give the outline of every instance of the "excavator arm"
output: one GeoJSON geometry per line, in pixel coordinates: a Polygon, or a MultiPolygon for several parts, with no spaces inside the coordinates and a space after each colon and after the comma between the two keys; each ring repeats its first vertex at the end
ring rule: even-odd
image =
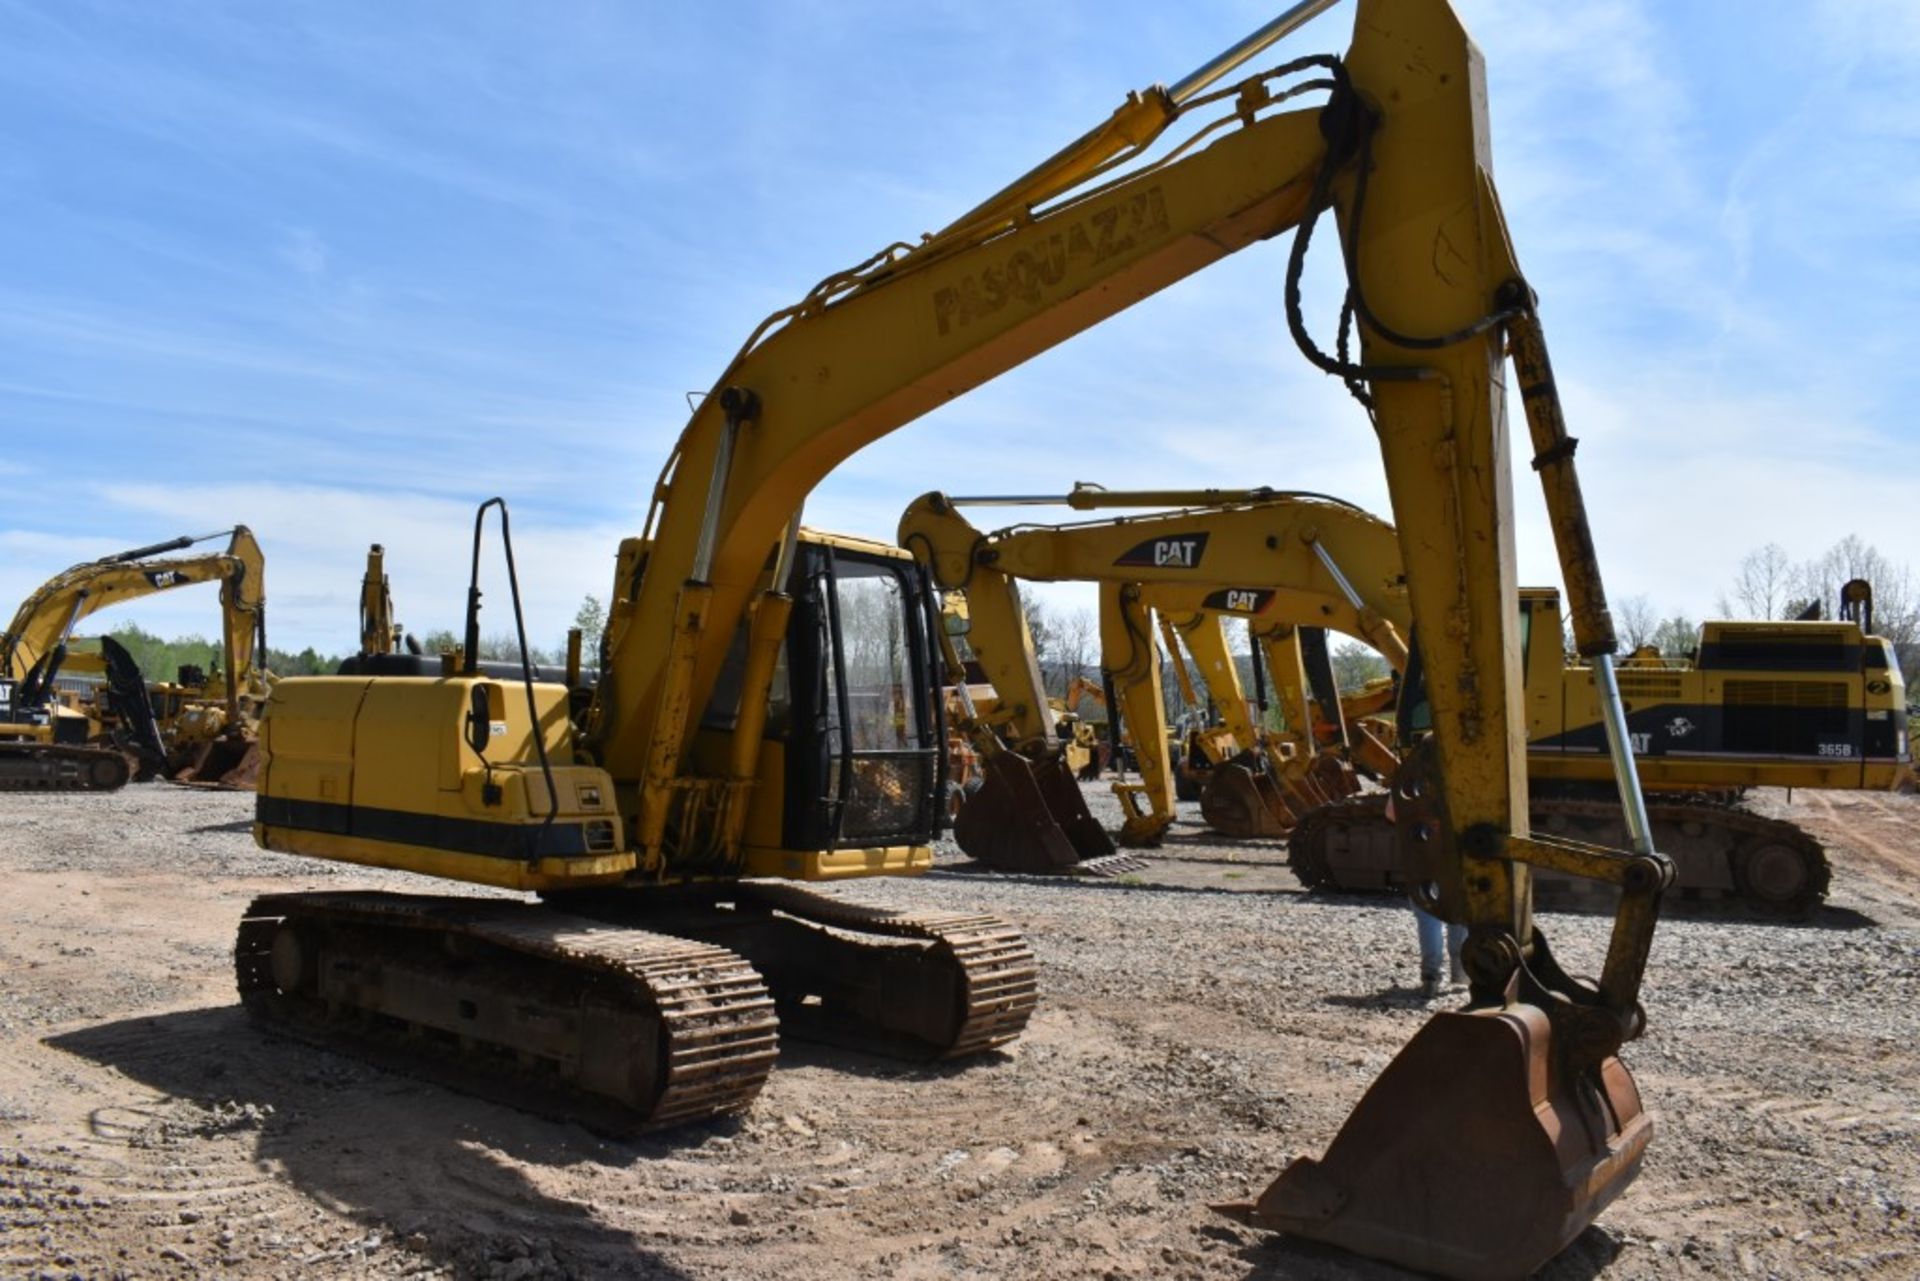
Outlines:
{"type": "MultiPolygon", "coordinates": [[[[1111,122],[938,234],[828,277],[802,300],[762,323],[703,400],[662,473],[644,534],[621,559],[608,625],[608,659],[588,723],[587,746],[617,782],[634,843],[654,865],[668,859],[666,832],[707,852],[686,815],[725,811],[710,798],[741,783],[691,768],[691,730],[711,701],[734,633],[782,590],[765,571],[811,487],[853,451],[986,380],[1246,246],[1294,228],[1300,257],[1317,214],[1331,205],[1350,244],[1347,265],[1370,305],[1395,323],[1450,338],[1446,346],[1391,352],[1363,325],[1372,365],[1347,367],[1355,381],[1375,382],[1383,442],[1410,492],[1429,486],[1436,451],[1459,464],[1447,486],[1462,502],[1436,505],[1426,494],[1399,496],[1425,506],[1409,536],[1434,549],[1472,548],[1479,561],[1454,567],[1433,608],[1460,611],[1462,570],[1481,573],[1507,549],[1488,538],[1510,514],[1488,485],[1506,467],[1504,428],[1496,433],[1498,321],[1519,311],[1502,293],[1518,281],[1489,182],[1480,59],[1448,7],[1419,0],[1364,0],[1346,59],[1302,59],[1214,91],[1205,85],[1321,6],[1299,10],[1172,90],[1135,95],[1111,122]],[[1171,123],[1212,116],[1163,158],[1146,150],[1171,123]],[[1286,110],[1287,101],[1306,90],[1329,95],[1326,106],[1286,110]]],[[[1466,716],[1475,735],[1505,710],[1481,695],[1466,716]]],[[[1477,784],[1469,810],[1489,814],[1497,786],[1477,784]]],[[[737,707],[748,708],[766,691],[739,687],[737,707]]],[[[1466,661],[1443,673],[1458,688],[1466,661]]]]}
{"type": "Polygon", "coordinates": [[[1175,783],[1165,716],[1161,653],[1150,614],[1135,584],[1112,581],[1100,583],[1099,629],[1104,673],[1110,680],[1122,723],[1131,727],[1134,757],[1141,781],[1114,785],[1124,811],[1119,843],[1132,847],[1157,846],[1174,815],[1175,783]]]}

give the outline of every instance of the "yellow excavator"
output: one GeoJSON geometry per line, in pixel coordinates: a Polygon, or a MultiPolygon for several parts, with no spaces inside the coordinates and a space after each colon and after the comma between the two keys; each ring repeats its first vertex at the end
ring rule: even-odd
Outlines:
{"type": "Polygon", "coordinates": [[[1404,662],[1405,645],[1393,623],[1368,606],[1356,606],[1344,594],[1243,588],[1219,590],[1165,583],[1140,585],[1141,597],[1192,659],[1206,683],[1208,699],[1221,715],[1226,745],[1212,749],[1215,760],[1199,796],[1202,818],[1216,832],[1233,837],[1285,837],[1307,812],[1358,791],[1358,775],[1387,781],[1398,764],[1398,755],[1338,690],[1324,638],[1330,629],[1365,636],[1404,662]],[[1227,618],[1247,615],[1254,694],[1248,699],[1224,627],[1227,618]],[[1278,724],[1264,724],[1270,706],[1278,714],[1278,724]]]}
{"type": "Polygon", "coordinates": [[[95,721],[80,709],[61,707],[54,692],[78,622],[113,606],[196,583],[219,583],[222,614],[223,689],[164,684],[156,688],[164,719],[156,717],[152,694],[129,658],[110,638],[102,638],[103,662],[76,656],[76,665],[105,670],[114,709],[103,719],[124,724],[141,754],[161,759],[168,774],[212,781],[244,766],[255,706],[265,701],[264,558],[250,529],[240,525],[221,533],[174,539],[76,565],[47,581],[21,603],[0,640],[0,790],[113,790],[128,781],[129,764],[117,747],[86,743],[95,721]],[[224,536],[225,549],[186,556],[169,555],[224,536]]]}
{"type": "MultiPolygon", "coordinates": [[[[1502,355],[1512,354],[1584,653],[1609,683],[1615,645],[1531,289],[1515,263],[1492,182],[1483,62],[1450,8],[1437,0],[1360,0],[1349,51],[1232,74],[1324,6],[1309,0],[1173,85],[1131,94],[1112,117],[942,230],[837,272],[756,328],[697,408],[661,475],[642,534],[621,545],[600,673],[582,716],[569,715],[573,688],[478,664],[480,519],[501,503],[481,507],[462,658],[446,667],[376,655],[355,675],[280,681],[267,711],[256,836],[268,848],[538,893],[543,899],[358,893],[272,895],[254,903],[235,954],[245,1003],[265,1017],[475,1081],[489,1078],[523,1104],[659,1125],[747,1107],[775,1055],[776,1021],[963,1054],[1016,1036],[1033,1005],[1031,954],[1007,926],[984,917],[872,910],[778,882],[921,871],[938,811],[940,746],[931,584],[904,552],[800,529],[812,486],[857,449],[1018,363],[1251,244],[1291,231],[1282,302],[1301,352],[1356,393],[1383,453],[1423,655],[1434,729],[1395,784],[1421,902],[1468,925],[1469,1007],[1436,1015],[1388,1067],[1321,1160],[1297,1160],[1257,1200],[1225,1209],[1244,1220],[1448,1276],[1522,1275],[1559,1250],[1634,1178],[1653,1129],[1616,1050],[1645,1026],[1638,993],[1668,869],[1638,825],[1631,854],[1528,833],[1502,355]],[[1530,913],[1533,866],[1570,868],[1626,887],[1599,982],[1565,975],[1530,913]],[[1312,236],[1333,211],[1350,317],[1330,354],[1308,332],[1298,289],[1312,236]]],[[[1614,699],[1624,803],[1643,812],[1614,699]]]]}
{"type": "MultiPolygon", "coordinates": [[[[1866,631],[1869,619],[1783,622],[1707,621],[1692,659],[1641,658],[1619,672],[1637,771],[1650,796],[1649,813],[1660,848],[1676,865],[1675,888],[1688,903],[1702,907],[1730,906],[1761,917],[1804,921],[1825,899],[1832,873],[1822,844],[1803,828],[1732,803],[1749,786],[1893,791],[1912,773],[1904,687],[1891,643],[1866,631]]],[[[1607,799],[1593,673],[1564,652],[1559,592],[1530,587],[1520,592],[1533,826],[1596,841],[1618,836],[1620,812],[1607,799]]],[[[1316,889],[1381,890],[1399,886],[1393,826],[1376,796],[1355,798],[1311,813],[1290,838],[1290,862],[1303,883],[1316,889]]],[[[1583,882],[1542,877],[1539,888],[1556,905],[1605,907],[1605,898],[1583,882]]]]}
{"type": "MultiPolygon", "coordinates": [[[[1083,485],[1064,496],[956,498],[933,492],[915,500],[902,515],[897,538],[927,567],[937,586],[968,599],[969,642],[1000,698],[996,724],[1014,750],[986,754],[983,786],[959,810],[954,835],[964,851],[988,866],[1025,873],[1071,871],[1112,853],[1112,846],[1087,830],[1092,822],[1061,751],[1020,604],[1017,581],[1087,581],[1099,583],[1103,675],[1114,689],[1121,721],[1133,727],[1140,782],[1115,784],[1124,809],[1121,845],[1155,846],[1174,819],[1177,778],[1167,743],[1160,654],[1146,591],[1174,591],[1196,613],[1213,596],[1296,610],[1302,618],[1352,617],[1352,628],[1398,643],[1387,614],[1407,616],[1405,581],[1393,526],[1336,499],[1269,490],[1124,493],[1083,485]],[[1207,505],[1063,525],[1021,525],[989,533],[976,528],[958,509],[963,506],[1058,505],[1083,510],[1163,506],[1172,502],[1207,505]]],[[[1292,749],[1276,746],[1271,760],[1263,753],[1236,687],[1223,709],[1230,726],[1188,735],[1188,748],[1212,759],[1202,791],[1203,812],[1228,835],[1283,835],[1300,804],[1288,807],[1283,780],[1311,790],[1306,753],[1295,771],[1292,749]]],[[[1188,706],[1199,702],[1170,631],[1169,644],[1188,706]]]]}
{"type": "MultiPolygon", "coordinates": [[[[1805,920],[1825,898],[1831,872],[1820,842],[1797,826],[1729,803],[1741,788],[1756,786],[1892,790],[1911,770],[1903,684],[1889,641],[1871,634],[1871,585],[1856,581],[1842,594],[1861,604],[1850,620],[1771,622],[1708,621],[1693,659],[1641,658],[1618,672],[1639,779],[1652,796],[1649,811],[1657,847],[1675,863],[1675,891],[1699,906],[1723,904],[1766,917],[1805,920]]],[[[1289,690],[1289,663],[1274,638],[1332,629],[1374,644],[1395,671],[1406,671],[1409,653],[1396,637],[1410,623],[1402,602],[1380,595],[1371,618],[1347,615],[1335,602],[1294,602],[1184,590],[1184,599],[1164,589],[1156,602],[1191,644],[1211,686],[1218,677],[1227,705],[1238,699],[1238,682],[1217,630],[1224,618],[1246,617],[1289,725],[1314,723],[1321,754],[1343,751],[1377,779],[1390,777],[1397,758],[1363,721],[1388,703],[1396,687],[1385,681],[1358,700],[1332,694],[1330,667],[1317,679],[1311,714],[1289,690]]],[[[1612,797],[1594,674],[1587,665],[1567,661],[1558,590],[1525,587],[1519,594],[1527,720],[1531,826],[1604,844],[1624,839],[1620,807],[1612,797]]],[[[1289,838],[1290,864],[1309,888],[1388,891],[1404,883],[1383,792],[1298,811],[1289,838]]],[[[1605,893],[1586,880],[1541,873],[1535,890],[1557,906],[1605,906],[1605,893]]]]}

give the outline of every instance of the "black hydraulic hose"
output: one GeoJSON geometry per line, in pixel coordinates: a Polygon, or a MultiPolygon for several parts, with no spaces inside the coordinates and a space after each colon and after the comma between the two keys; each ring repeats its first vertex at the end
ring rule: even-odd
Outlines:
{"type": "Polygon", "coordinates": [[[1262,660],[1262,646],[1258,637],[1250,635],[1250,649],[1251,671],[1255,694],[1255,704],[1261,720],[1264,721],[1268,708],[1268,701],[1264,667],[1262,660]]]}
{"type": "Polygon", "coordinates": [[[1413,350],[1437,350],[1473,338],[1532,309],[1532,294],[1525,287],[1512,291],[1516,301],[1458,329],[1431,338],[1407,335],[1382,322],[1369,306],[1360,281],[1358,253],[1372,162],[1372,140],[1380,119],[1354,93],[1343,65],[1335,70],[1335,88],[1319,120],[1328,146],[1290,248],[1285,278],[1284,301],[1289,332],[1301,353],[1322,371],[1342,378],[1355,398],[1371,411],[1373,402],[1362,381],[1416,381],[1436,376],[1433,370],[1415,366],[1367,365],[1349,359],[1349,340],[1354,316],[1386,341],[1413,350]],[[1301,305],[1301,279],[1314,228],[1321,214],[1330,206],[1333,177],[1350,161],[1357,161],[1353,206],[1342,258],[1347,284],[1335,357],[1322,351],[1307,330],[1301,305]]]}
{"type": "Polygon", "coordinates": [[[1111,669],[1102,666],[1101,671],[1101,682],[1108,712],[1109,728],[1110,763],[1115,773],[1123,772],[1122,721],[1121,707],[1117,698],[1111,669]]]}
{"type": "Polygon", "coordinates": [[[940,629],[943,625],[939,609],[938,595],[932,584],[930,572],[916,561],[909,570],[922,598],[919,625],[924,634],[913,655],[916,685],[930,704],[931,717],[922,724],[932,724],[935,768],[932,792],[932,834],[937,837],[947,828],[946,800],[951,779],[951,764],[948,753],[948,729],[942,672],[940,629]]]}
{"type": "Polygon", "coordinates": [[[549,808],[536,837],[529,861],[535,860],[548,832],[557,818],[559,810],[558,791],[544,738],[534,690],[534,681],[511,540],[509,513],[504,498],[497,496],[482,503],[476,511],[466,633],[465,675],[477,673],[480,592],[478,586],[479,562],[485,512],[496,505],[501,519],[503,546],[509,578],[511,600],[532,737],[548,791],[549,808]]]}

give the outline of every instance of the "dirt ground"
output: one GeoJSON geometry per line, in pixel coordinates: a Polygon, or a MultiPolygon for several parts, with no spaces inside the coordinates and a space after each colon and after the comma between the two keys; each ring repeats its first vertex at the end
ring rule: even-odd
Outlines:
{"type": "MultiPolygon", "coordinates": [[[[0,797],[0,1275],[37,1276],[853,1278],[1386,1278],[1398,1271],[1234,1227],[1204,1206],[1258,1191],[1293,1154],[1320,1152],[1368,1083],[1423,1021],[1411,916],[1394,903],[1302,894],[1275,846],[1206,844],[1190,826],[1142,873],[1121,883],[1053,883],[983,876],[949,860],[930,877],[842,891],[875,903],[997,911],[1027,930],[1042,964],[1043,1006],[1020,1044],[981,1063],[935,1071],[792,1043],[751,1114],[639,1143],[616,1143],[261,1032],[236,1007],[229,952],[239,911],[256,892],[294,887],[426,886],[425,881],[261,854],[247,832],[252,797],[141,785],[104,797],[0,797]]],[[[1645,995],[1652,1030],[1626,1055],[1660,1128],[1639,1181],[1543,1275],[1550,1278],[1920,1276],[1920,797],[1771,793],[1757,804],[1805,823],[1826,843],[1836,868],[1829,908],[1798,928],[1686,919],[1663,922],[1645,995]]],[[[1552,916],[1544,922],[1574,971],[1593,971],[1606,939],[1601,919],[1552,916]]]]}

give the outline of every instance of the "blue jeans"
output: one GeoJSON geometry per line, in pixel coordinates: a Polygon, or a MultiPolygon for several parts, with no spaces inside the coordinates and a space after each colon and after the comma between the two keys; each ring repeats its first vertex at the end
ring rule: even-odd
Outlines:
{"type": "Polygon", "coordinates": [[[1421,981],[1440,981],[1450,976],[1449,956],[1454,967],[1459,966],[1461,951],[1467,932],[1466,925],[1453,923],[1443,923],[1440,919],[1415,906],[1421,961],[1421,981]]]}

